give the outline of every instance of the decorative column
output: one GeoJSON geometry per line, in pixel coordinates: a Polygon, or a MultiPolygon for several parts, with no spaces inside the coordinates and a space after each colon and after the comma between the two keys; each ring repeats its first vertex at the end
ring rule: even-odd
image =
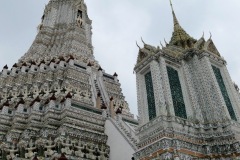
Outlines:
{"type": "Polygon", "coordinates": [[[152,79],[154,91],[155,103],[156,108],[157,116],[160,115],[167,115],[166,100],[165,102],[163,86],[162,77],[159,64],[156,60],[153,60],[150,64],[150,68],[152,75],[152,79]]]}
{"type": "Polygon", "coordinates": [[[148,118],[147,103],[147,97],[145,89],[146,87],[143,75],[142,75],[139,73],[137,73],[136,76],[136,80],[137,96],[138,112],[140,118],[139,119],[139,124],[142,125],[148,122],[148,118]]]}
{"type": "MultiPolygon", "coordinates": [[[[198,102],[198,98],[201,99],[200,95],[196,93],[196,90],[194,84],[194,80],[195,82],[196,80],[195,76],[196,75],[191,72],[191,68],[193,68],[195,69],[194,72],[198,72],[198,69],[196,65],[198,65],[194,62],[199,60],[198,59],[197,56],[194,56],[192,60],[193,61],[188,62],[182,61],[183,67],[183,74],[186,80],[186,89],[188,93],[189,97],[189,103],[186,107],[187,114],[191,116],[190,121],[191,119],[191,118],[197,121],[202,122],[203,122],[203,118],[201,109],[198,102]],[[189,107],[191,112],[190,114],[189,109],[189,107]]],[[[199,93],[200,91],[200,87],[198,91],[199,93]]],[[[199,83],[198,84],[200,83],[196,82],[195,83],[199,83]]],[[[195,73],[198,74],[196,76],[199,74],[195,73]]]]}
{"type": "Polygon", "coordinates": [[[166,65],[165,59],[162,57],[160,57],[160,70],[162,74],[161,73],[162,77],[163,85],[164,95],[166,103],[167,113],[169,116],[173,116],[175,115],[174,110],[172,98],[171,93],[169,82],[167,70],[166,65]]]}

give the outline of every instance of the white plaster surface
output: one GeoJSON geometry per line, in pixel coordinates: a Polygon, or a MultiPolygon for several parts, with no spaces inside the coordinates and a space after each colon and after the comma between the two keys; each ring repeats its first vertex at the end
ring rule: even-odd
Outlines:
{"type": "Polygon", "coordinates": [[[110,160],[131,160],[131,159],[133,156],[134,150],[126,140],[123,136],[112,123],[110,120],[106,120],[105,127],[105,133],[106,133],[108,137],[107,146],[108,144],[111,148],[110,149],[110,160]]]}

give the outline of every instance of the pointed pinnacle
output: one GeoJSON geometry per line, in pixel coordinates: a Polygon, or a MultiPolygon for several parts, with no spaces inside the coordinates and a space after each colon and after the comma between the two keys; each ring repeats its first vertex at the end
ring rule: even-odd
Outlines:
{"type": "Polygon", "coordinates": [[[136,44],[139,49],[141,49],[137,42],[136,40],[136,44]]]}
{"type": "Polygon", "coordinates": [[[204,30],[203,33],[202,38],[204,38],[205,32],[204,34],[204,30]]]}
{"type": "Polygon", "coordinates": [[[161,41],[160,40],[160,45],[161,45],[163,49],[164,47],[161,41]]]}
{"type": "Polygon", "coordinates": [[[212,39],[212,34],[209,30],[210,35],[210,39],[212,39]]]}
{"type": "Polygon", "coordinates": [[[141,38],[141,39],[144,45],[146,44],[144,41],[142,37],[141,38]]]}

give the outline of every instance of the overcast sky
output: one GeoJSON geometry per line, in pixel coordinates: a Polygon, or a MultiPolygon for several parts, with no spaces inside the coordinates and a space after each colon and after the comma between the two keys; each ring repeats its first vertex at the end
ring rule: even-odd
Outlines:
{"type": "MultiPolygon", "coordinates": [[[[136,40],[141,44],[140,37],[144,38],[145,42],[157,46],[165,37],[168,42],[172,36],[173,25],[171,12],[168,0],[85,0],[88,6],[88,12],[89,16],[93,21],[93,39],[94,53],[101,66],[110,74],[117,72],[123,89],[123,92],[130,106],[131,111],[137,115],[137,107],[135,75],[133,73],[133,69],[137,59],[138,49],[135,44],[136,40]]],[[[173,0],[174,9],[182,27],[194,38],[199,39],[202,35],[204,30],[206,39],[209,39],[209,31],[211,31],[214,42],[222,56],[228,61],[228,68],[232,78],[236,83],[240,85],[240,21],[240,0],[173,0]]],[[[6,64],[11,66],[27,51],[35,37],[37,32],[37,27],[41,20],[45,4],[47,4],[49,0],[0,0],[0,69],[6,64]]]]}

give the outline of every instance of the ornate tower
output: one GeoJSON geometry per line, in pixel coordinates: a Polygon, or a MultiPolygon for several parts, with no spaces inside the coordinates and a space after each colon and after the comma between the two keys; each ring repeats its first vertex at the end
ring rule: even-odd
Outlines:
{"type": "Polygon", "coordinates": [[[87,7],[84,2],[79,0],[71,1],[61,1],[51,0],[45,9],[41,21],[42,21],[38,28],[39,32],[35,40],[29,50],[21,59],[22,60],[36,59],[40,57],[58,56],[63,55],[72,54],[86,57],[91,60],[94,60],[93,54],[93,50],[91,36],[92,38],[91,27],[92,29],[91,23],[92,23],[87,14],[87,7]]]}
{"type": "Polygon", "coordinates": [[[138,106],[140,119],[140,125],[138,129],[138,133],[139,141],[138,145],[139,149],[135,154],[135,158],[140,160],[151,159],[196,159],[224,158],[232,158],[240,155],[239,141],[240,125],[240,100],[239,93],[230,77],[226,66],[226,62],[220,54],[212,41],[211,37],[206,41],[203,36],[198,40],[191,37],[180,25],[175,15],[171,2],[174,26],[174,30],[170,42],[161,48],[152,46],[147,44],[143,41],[144,47],[139,49],[139,54],[135,68],[137,83],[138,106]]]}
{"type": "Polygon", "coordinates": [[[46,7],[39,26],[38,27],[38,33],[32,45],[26,54],[9,70],[7,64],[0,73],[0,159],[13,159],[18,156],[22,159],[33,159],[35,155],[36,158],[49,159],[65,157],[72,159],[88,159],[94,160],[99,159],[103,160],[112,159],[117,160],[126,159],[130,159],[136,148],[136,139],[134,134],[134,128],[138,123],[130,112],[129,108],[121,89],[117,74],[112,75],[108,74],[103,70],[95,59],[93,53],[91,26],[91,21],[87,14],[87,7],[83,0],[50,0],[46,7]],[[126,146],[120,151],[118,151],[119,144],[126,146]],[[122,139],[122,143],[116,141],[122,139]],[[114,153],[119,153],[122,157],[114,153]]]}

